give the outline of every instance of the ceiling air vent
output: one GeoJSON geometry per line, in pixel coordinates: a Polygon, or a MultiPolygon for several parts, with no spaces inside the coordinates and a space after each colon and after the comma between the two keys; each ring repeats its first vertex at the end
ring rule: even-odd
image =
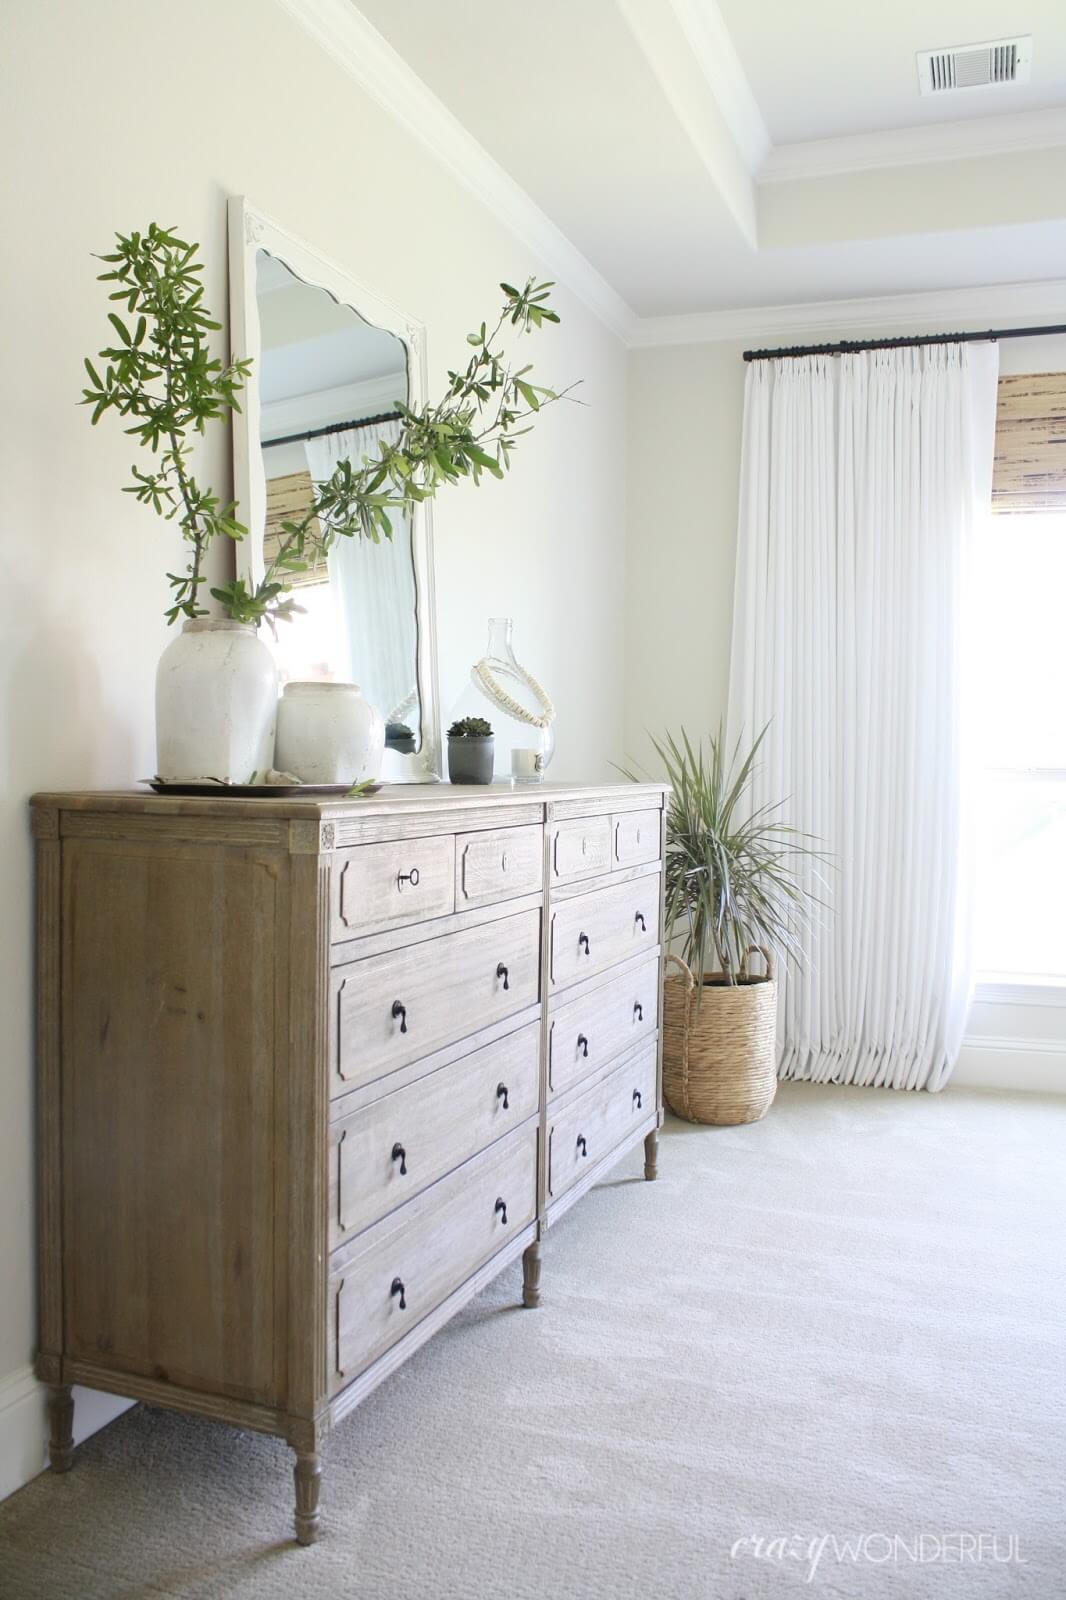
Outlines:
{"type": "Polygon", "coordinates": [[[971,88],[1024,83],[1030,79],[1032,36],[1025,36],[973,45],[966,45],[919,53],[917,57],[920,91],[924,95],[971,88]]]}

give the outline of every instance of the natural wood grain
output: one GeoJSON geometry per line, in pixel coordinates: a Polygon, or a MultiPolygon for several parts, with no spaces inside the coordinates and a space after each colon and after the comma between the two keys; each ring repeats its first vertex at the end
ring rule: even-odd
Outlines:
{"type": "Polygon", "coordinates": [[[331,1318],[332,1386],[338,1391],[405,1334],[536,1216],[537,1126],[532,1121],[489,1148],[334,1254],[330,1283],[333,1314],[331,1318]]]}
{"type": "Polygon", "coordinates": [[[658,945],[658,915],[661,885],[657,874],[635,880],[592,890],[579,898],[554,906],[551,912],[550,984],[553,990],[564,988],[645,950],[651,953],[658,945]]]}
{"type": "Polygon", "coordinates": [[[335,968],[331,976],[332,1092],[380,1077],[463,1036],[521,1010],[536,999],[539,987],[540,912],[530,911],[389,954],[335,968]]]}
{"type": "Polygon", "coordinates": [[[331,1128],[330,1191],[330,1240],[332,1249],[415,1196],[539,1111],[539,1026],[534,1024],[377,1100],[361,1106],[331,1128]]]}
{"type": "Polygon", "coordinates": [[[74,1405],[71,1386],[67,1384],[49,1386],[47,1402],[50,1434],[49,1443],[49,1456],[51,1471],[62,1474],[72,1469],[74,1453],[73,1426],[74,1405]]]}
{"type": "Polygon", "coordinates": [[[660,855],[660,838],[661,810],[657,808],[611,815],[614,865],[622,868],[657,861],[660,855]]]}
{"type": "Polygon", "coordinates": [[[529,1310],[540,1306],[541,1246],[539,1239],[528,1246],[523,1254],[523,1306],[529,1310]]]}
{"type": "Polygon", "coordinates": [[[644,1143],[645,1158],[644,1163],[644,1176],[646,1181],[653,1181],[657,1178],[658,1146],[658,1131],[654,1130],[646,1135],[644,1143]]]}
{"type": "Polygon", "coordinates": [[[551,878],[553,884],[572,882],[602,874],[611,868],[611,819],[607,816],[581,818],[551,824],[549,829],[551,878]]]}
{"type": "Polygon", "coordinates": [[[403,927],[453,913],[455,906],[455,875],[456,841],[452,835],[437,835],[416,841],[404,839],[363,846],[337,854],[332,865],[332,940],[338,942],[361,938],[385,929],[403,927]]]}
{"type": "Polygon", "coordinates": [[[63,1348],[61,1066],[61,848],[58,837],[58,812],[41,809],[34,813],[37,834],[36,867],[36,1052],[37,1086],[36,1103],[38,1150],[37,1181],[37,1208],[39,1353],[37,1369],[43,1378],[42,1356],[56,1364],[48,1375],[55,1376],[63,1348]]]}
{"type": "Polygon", "coordinates": [[[572,1001],[553,1002],[549,1017],[548,1061],[550,1094],[560,1094],[656,1031],[658,1022],[659,962],[656,954],[633,969],[572,1001]]]}
{"type": "Polygon", "coordinates": [[[70,839],[63,846],[63,923],[68,932],[63,973],[63,1209],[66,1353],[189,1387],[200,1385],[247,1400],[274,1403],[273,1197],[269,1180],[273,1153],[275,899],[285,857],[212,845],[138,846],[70,839]]]}
{"type": "Polygon", "coordinates": [[[638,1054],[631,1063],[614,1072],[591,1090],[550,1118],[548,1162],[550,1196],[555,1200],[572,1183],[580,1179],[586,1166],[608,1155],[633,1127],[646,1122],[649,1114],[655,1111],[655,1046],[638,1054]]]}
{"type": "Polygon", "coordinates": [[[540,890],[542,885],[542,827],[537,824],[515,828],[497,828],[480,833],[459,835],[456,840],[455,905],[460,912],[540,890]]]}
{"type": "Polygon", "coordinates": [[[316,1453],[297,1453],[294,1470],[295,1505],[294,1522],[297,1542],[304,1546],[313,1544],[319,1536],[320,1526],[319,1505],[322,1473],[320,1456],[316,1453]]]}

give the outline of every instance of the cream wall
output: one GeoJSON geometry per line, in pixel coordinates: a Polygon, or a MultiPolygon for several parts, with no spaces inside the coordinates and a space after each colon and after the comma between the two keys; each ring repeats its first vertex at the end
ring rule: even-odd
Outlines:
{"type": "MultiPolygon", "coordinates": [[[[465,357],[465,334],[494,308],[498,281],[545,269],[348,79],[271,0],[39,0],[6,7],[0,110],[3,125],[4,491],[5,606],[2,631],[0,874],[6,943],[0,976],[4,1041],[0,1093],[0,1494],[40,1465],[40,1405],[27,1373],[34,1342],[31,1024],[31,866],[26,799],[33,789],[128,785],[153,771],[153,673],[165,634],[166,569],[182,558],[171,532],[120,492],[135,452],[111,417],[94,430],[76,405],[83,357],[104,343],[105,301],[89,252],[107,249],[114,230],[171,223],[204,245],[208,304],[225,310],[225,197],[239,191],[427,324],[432,389],[465,357]]],[[[439,504],[437,574],[443,706],[457,696],[470,663],[482,652],[489,614],[513,614],[522,654],[558,702],[558,776],[602,778],[621,746],[624,488],[618,465],[624,430],[625,357],[619,343],[561,288],[562,325],[528,344],[547,381],[582,377],[585,406],[557,407],[521,445],[510,481],[451,491],[439,504]]],[[[219,435],[199,453],[206,481],[229,488],[228,444],[219,435]]]]}

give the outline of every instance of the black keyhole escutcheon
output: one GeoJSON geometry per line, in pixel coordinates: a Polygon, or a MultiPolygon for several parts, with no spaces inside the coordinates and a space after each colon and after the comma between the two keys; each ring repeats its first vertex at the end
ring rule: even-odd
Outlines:
{"type": "Polygon", "coordinates": [[[496,972],[497,979],[502,978],[504,991],[509,989],[509,975],[508,968],[504,963],[500,962],[497,967],[496,972]]]}
{"type": "Polygon", "coordinates": [[[500,1215],[503,1225],[507,1226],[507,1210],[505,1201],[502,1197],[498,1197],[495,1203],[494,1212],[500,1215]]]}
{"type": "Polygon", "coordinates": [[[406,1156],[406,1152],[404,1147],[401,1143],[397,1142],[392,1146],[391,1157],[393,1162],[400,1160],[400,1175],[407,1175],[406,1156]]]}
{"type": "Polygon", "coordinates": [[[405,1287],[401,1278],[395,1277],[392,1281],[390,1289],[390,1297],[399,1297],[399,1308],[406,1311],[405,1287]]]}
{"type": "Polygon", "coordinates": [[[496,1093],[497,1099],[502,1101],[503,1110],[509,1110],[509,1091],[507,1085],[501,1082],[497,1086],[496,1093]]]}
{"type": "Polygon", "coordinates": [[[401,1034],[407,1034],[406,1007],[398,1000],[393,1003],[391,1014],[394,1019],[399,1018],[401,1022],[400,1030],[401,1034]]]}

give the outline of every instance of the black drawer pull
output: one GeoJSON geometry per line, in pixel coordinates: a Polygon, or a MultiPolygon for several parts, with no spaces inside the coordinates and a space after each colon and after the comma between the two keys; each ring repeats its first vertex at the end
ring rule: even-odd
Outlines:
{"type": "Polygon", "coordinates": [[[576,1145],[583,1158],[587,1157],[587,1142],[585,1136],[579,1135],[576,1141],[576,1145]]]}
{"type": "Polygon", "coordinates": [[[638,1089],[634,1089],[632,1097],[634,1107],[637,1109],[642,1109],[642,1094],[638,1089]]]}
{"type": "Polygon", "coordinates": [[[509,1110],[509,1091],[506,1083],[500,1082],[497,1086],[496,1093],[497,1099],[502,1101],[503,1110],[509,1110]]]}
{"type": "Polygon", "coordinates": [[[400,1034],[407,1034],[406,1007],[398,1000],[393,1003],[391,1014],[394,1019],[401,1018],[400,1034]]]}
{"type": "Polygon", "coordinates": [[[394,1297],[399,1296],[399,1308],[406,1311],[405,1287],[403,1281],[399,1277],[395,1277],[392,1282],[390,1289],[390,1297],[394,1297]]]}
{"type": "Polygon", "coordinates": [[[407,1176],[406,1153],[405,1149],[401,1143],[397,1142],[392,1146],[391,1157],[393,1162],[400,1160],[400,1174],[407,1176]]]}
{"type": "Polygon", "coordinates": [[[502,978],[504,991],[509,989],[509,975],[508,968],[504,963],[500,962],[497,967],[496,972],[497,979],[502,978]]]}
{"type": "Polygon", "coordinates": [[[583,1057],[587,1059],[589,1044],[587,1037],[583,1034],[579,1034],[577,1041],[577,1045],[581,1052],[583,1057]]]}
{"type": "Polygon", "coordinates": [[[502,1197],[498,1197],[495,1203],[494,1213],[499,1214],[503,1225],[507,1227],[507,1212],[506,1203],[502,1197]]]}
{"type": "Polygon", "coordinates": [[[643,1009],[642,1005],[639,1001],[634,1003],[634,1017],[636,1021],[641,1022],[643,1021],[643,1009]]]}
{"type": "Polygon", "coordinates": [[[646,922],[643,913],[637,912],[635,915],[635,920],[640,926],[641,932],[646,932],[646,922]]]}
{"type": "Polygon", "coordinates": [[[418,887],[420,880],[420,875],[418,867],[413,867],[409,873],[400,873],[397,877],[397,882],[398,888],[405,883],[410,883],[412,887],[418,887]]]}
{"type": "Polygon", "coordinates": [[[589,937],[586,933],[581,933],[578,941],[579,945],[579,949],[583,949],[586,956],[590,956],[590,944],[589,937]]]}

